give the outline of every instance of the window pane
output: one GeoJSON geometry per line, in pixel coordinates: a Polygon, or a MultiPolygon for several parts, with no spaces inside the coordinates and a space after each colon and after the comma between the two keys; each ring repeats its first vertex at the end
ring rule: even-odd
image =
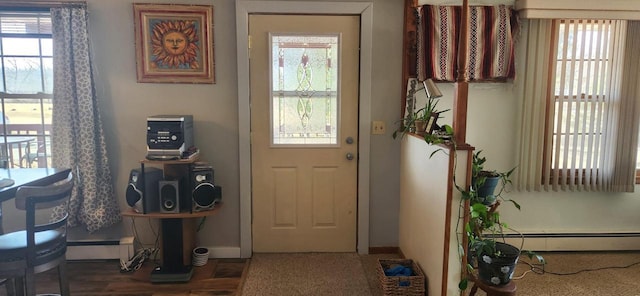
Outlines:
{"type": "Polygon", "coordinates": [[[40,39],[42,48],[42,55],[45,56],[53,56],[53,52],[52,47],[53,47],[52,43],[52,39],[48,39],[40,39]]]}
{"type": "Polygon", "coordinates": [[[588,140],[584,135],[561,135],[559,143],[555,143],[553,145],[559,144],[560,151],[564,151],[567,150],[568,154],[568,158],[562,153],[552,156],[554,164],[556,163],[556,156],[557,158],[557,164],[556,169],[573,169],[592,168],[598,163],[601,156],[598,149],[594,154],[594,152],[581,145],[573,146],[574,140],[579,143],[583,143],[588,140]],[[567,140],[569,145],[564,145],[567,140]]]}
{"type": "Polygon", "coordinates": [[[338,35],[326,36],[279,35],[270,37],[272,64],[271,74],[272,80],[271,96],[272,114],[272,144],[295,145],[337,145],[338,117],[338,86],[337,68],[339,39],[338,35]]]}
{"type": "Polygon", "coordinates": [[[607,72],[609,62],[609,45],[611,36],[610,24],[606,23],[592,23],[585,21],[569,21],[559,24],[558,33],[558,43],[555,80],[555,95],[571,95],[592,94],[601,93],[605,90],[602,81],[608,81],[607,72]],[[593,79],[602,75],[603,79],[593,79]],[[561,94],[561,86],[563,91],[561,94]]]}
{"type": "Polygon", "coordinates": [[[602,131],[605,124],[604,119],[605,105],[608,100],[605,96],[608,92],[607,83],[611,74],[610,70],[611,57],[610,46],[612,25],[611,21],[601,20],[594,21],[588,20],[565,20],[557,24],[557,53],[553,71],[555,78],[554,84],[555,94],[555,104],[551,106],[553,111],[553,134],[552,149],[550,153],[553,169],[590,169],[597,168],[602,157],[602,131]]]}
{"type": "MultiPolygon", "coordinates": [[[[0,83],[0,92],[1,92],[5,93],[6,91],[4,86],[4,82],[3,84],[1,80],[0,83]]],[[[1,73],[5,73],[3,72],[6,70],[2,69],[2,72],[0,72],[1,73]]],[[[1,76],[4,77],[4,75],[1,76]]]]}
{"type": "Polygon", "coordinates": [[[40,54],[39,39],[35,38],[2,38],[2,51],[3,55],[16,56],[39,56],[40,54]]]}
{"type": "Polygon", "coordinates": [[[53,57],[50,14],[46,12],[19,12],[1,11],[0,16],[0,40],[2,48],[0,55],[2,69],[0,85],[3,92],[0,96],[2,116],[7,122],[1,126],[0,131],[4,145],[2,157],[8,158],[11,167],[50,167],[51,163],[50,147],[51,139],[51,115],[52,105],[51,95],[53,90],[52,55],[53,57]],[[16,38],[17,34],[22,34],[25,38],[16,38]]]}
{"type": "Polygon", "coordinates": [[[43,65],[44,85],[44,92],[48,94],[52,94],[53,92],[53,58],[43,58],[42,61],[43,65]]]}
{"type": "Polygon", "coordinates": [[[20,58],[7,57],[3,58],[5,74],[6,92],[15,94],[22,93],[28,93],[32,94],[34,93],[43,92],[42,85],[42,77],[40,59],[38,58],[20,58]]]}
{"type": "Polygon", "coordinates": [[[44,111],[45,117],[50,119],[45,119],[46,123],[50,123],[51,111],[51,99],[42,99],[42,105],[40,99],[15,99],[4,99],[5,110],[7,119],[10,125],[13,124],[43,124],[42,112],[44,111]]]}
{"type": "Polygon", "coordinates": [[[14,13],[6,12],[0,17],[0,32],[4,33],[25,34],[52,34],[52,29],[51,22],[49,13],[22,13],[18,12],[14,13]]]}

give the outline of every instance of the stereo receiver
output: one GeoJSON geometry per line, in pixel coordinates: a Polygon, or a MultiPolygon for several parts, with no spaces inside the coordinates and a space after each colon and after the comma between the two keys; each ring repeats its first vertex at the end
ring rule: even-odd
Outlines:
{"type": "Polygon", "coordinates": [[[155,115],[147,118],[147,158],[157,160],[180,159],[186,151],[193,147],[193,115],[155,115]]]}

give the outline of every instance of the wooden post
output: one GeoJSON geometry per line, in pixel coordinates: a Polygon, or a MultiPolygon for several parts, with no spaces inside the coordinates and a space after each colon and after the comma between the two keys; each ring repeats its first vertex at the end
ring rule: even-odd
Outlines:
{"type": "MultiPolygon", "coordinates": [[[[454,112],[453,117],[453,121],[454,139],[458,145],[463,145],[467,146],[466,141],[466,128],[467,118],[468,96],[468,83],[465,78],[467,66],[466,57],[468,50],[468,43],[467,38],[469,26],[469,7],[468,0],[463,0],[461,20],[461,24],[458,57],[458,77],[455,86],[455,95],[453,107],[454,112]]],[[[469,239],[465,230],[462,231],[462,243],[465,251],[462,260],[461,278],[467,277],[467,271],[466,267],[467,261],[468,245],[469,239]]],[[[472,181],[472,160],[473,148],[467,151],[467,161],[465,187],[467,190],[472,181]]],[[[466,226],[469,221],[469,211],[470,203],[467,199],[463,205],[464,216],[462,224],[466,226]]],[[[462,295],[466,295],[464,291],[462,295]]]]}
{"type": "Polygon", "coordinates": [[[417,0],[405,0],[404,9],[404,19],[402,63],[401,110],[401,118],[405,118],[406,106],[407,85],[409,78],[417,76],[417,63],[416,65],[417,57],[417,31],[415,10],[417,6],[417,0]]]}
{"type": "Polygon", "coordinates": [[[468,35],[469,20],[468,13],[469,7],[468,0],[464,0],[462,8],[461,23],[460,38],[458,54],[458,76],[457,81],[455,84],[455,95],[453,107],[453,121],[454,139],[458,145],[466,143],[466,125],[467,117],[468,95],[468,82],[465,81],[466,70],[468,66],[466,62],[466,57],[468,49],[468,44],[466,36],[468,35]]]}

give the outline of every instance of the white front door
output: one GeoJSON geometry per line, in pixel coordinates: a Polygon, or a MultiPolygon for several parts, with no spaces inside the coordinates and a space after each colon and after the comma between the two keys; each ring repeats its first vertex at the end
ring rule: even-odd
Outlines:
{"type": "Polygon", "coordinates": [[[356,250],[357,210],[359,39],[360,16],[281,15],[249,15],[250,52],[250,69],[252,202],[252,235],[254,252],[352,252],[356,250]]]}

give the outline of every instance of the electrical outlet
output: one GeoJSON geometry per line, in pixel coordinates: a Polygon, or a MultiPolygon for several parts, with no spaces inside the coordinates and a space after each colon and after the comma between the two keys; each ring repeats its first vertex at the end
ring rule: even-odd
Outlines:
{"type": "Polygon", "coordinates": [[[372,134],[376,135],[380,135],[385,134],[386,130],[385,122],[383,121],[373,121],[372,124],[372,134]]]}

